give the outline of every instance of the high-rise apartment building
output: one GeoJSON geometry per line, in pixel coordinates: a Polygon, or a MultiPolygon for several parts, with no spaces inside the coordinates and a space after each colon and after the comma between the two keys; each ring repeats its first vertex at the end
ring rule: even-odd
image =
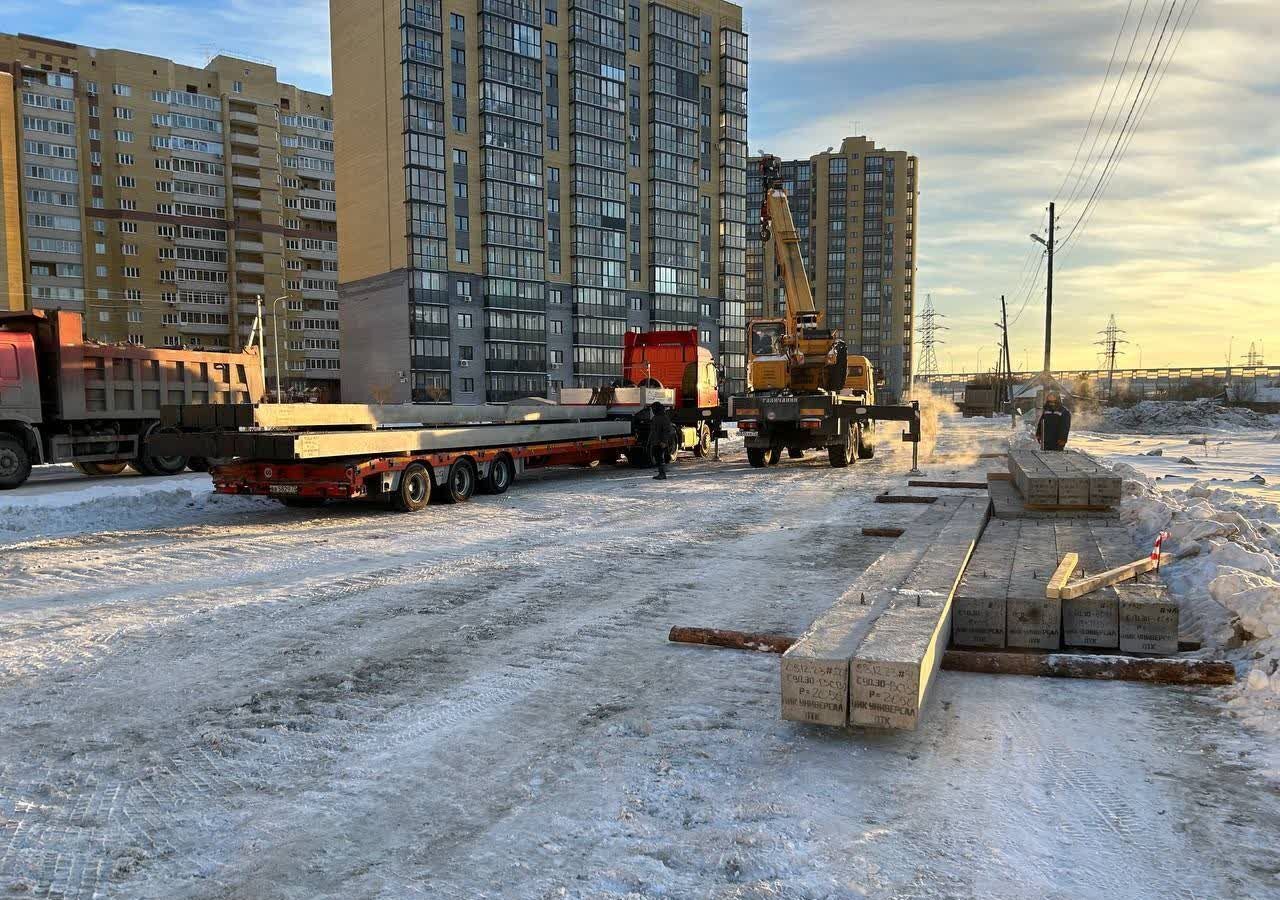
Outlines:
{"type": "MultiPolygon", "coordinates": [[[[845,138],[838,150],[833,148],[805,160],[783,161],[782,172],[818,307],[826,315],[826,324],[844,337],[851,350],[869,358],[883,377],[885,390],[900,398],[911,380],[912,360],[916,234],[920,166],[916,156],[875,147],[875,143],[862,136],[845,138]]],[[[747,318],[777,315],[783,296],[772,248],[761,245],[757,222],[762,193],[758,158],[750,159],[748,171],[748,204],[752,211],[747,244],[747,318]]]]}
{"type": "Polygon", "coordinates": [[[0,255],[12,250],[14,234],[21,247],[19,292],[27,307],[83,311],[87,338],[161,346],[238,348],[246,341],[261,298],[264,310],[268,384],[275,385],[274,347],[278,336],[281,380],[287,390],[335,395],[340,375],[332,104],[330,98],[279,82],[273,66],[219,55],[201,69],[129,51],[92,48],[34,36],[0,34],[0,80],[0,118],[0,203],[16,192],[16,221],[11,208],[0,255]]]}
{"type": "Polygon", "coordinates": [[[746,194],[747,43],[740,7],[718,0],[346,0],[330,5],[337,126],[344,393],[352,399],[474,403],[532,395],[555,396],[560,386],[606,384],[619,376],[625,331],[693,326],[739,385],[744,377],[746,194]]]}

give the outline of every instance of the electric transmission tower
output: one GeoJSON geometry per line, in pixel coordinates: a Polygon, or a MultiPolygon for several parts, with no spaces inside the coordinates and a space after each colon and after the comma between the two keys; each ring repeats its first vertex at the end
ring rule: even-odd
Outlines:
{"type": "Polygon", "coordinates": [[[946,317],[935,310],[930,294],[927,294],[924,310],[918,315],[921,351],[919,371],[920,376],[930,376],[937,375],[939,369],[936,352],[936,347],[944,342],[938,333],[948,328],[937,320],[946,317]]]}
{"type": "Polygon", "coordinates": [[[1113,391],[1114,371],[1117,357],[1124,354],[1123,350],[1119,349],[1119,345],[1129,343],[1120,336],[1127,332],[1118,328],[1114,314],[1109,319],[1107,327],[1103,331],[1097,332],[1103,337],[1095,343],[1101,347],[1100,354],[1104,366],[1108,372],[1108,401],[1113,400],[1113,391]]]}
{"type": "Polygon", "coordinates": [[[1246,367],[1256,367],[1264,365],[1263,358],[1263,353],[1257,349],[1257,344],[1251,342],[1249,350],[1243,361],[1246,367]]]}

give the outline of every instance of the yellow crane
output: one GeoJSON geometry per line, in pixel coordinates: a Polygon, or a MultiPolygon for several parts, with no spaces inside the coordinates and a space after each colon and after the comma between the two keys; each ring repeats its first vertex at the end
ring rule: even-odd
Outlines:
{"type": "Polygon", "coordinates": [[[731,398],[730,412],[744,436],[749,462],[754,467],[777,464],[784,448],[792,458],[802,457],[807,449],[826,449],[832,467],[845,467],[856,458],[869,458],[875,454],[870,435],[874,418],[909,420],[918,443],[919,423],[918,407],[875,407],[873,368],[865,356],[850,356],[844,340],[825,326],[823,313],[817,309],[804,265],[799,238],[781,176],[781,162],[777,156],[765,155],[760,162],[763,196],[760,214],[761,244],[772,245],[786,301],[782,317],[752,319],[748,324],[747,392],[731,398]]]}

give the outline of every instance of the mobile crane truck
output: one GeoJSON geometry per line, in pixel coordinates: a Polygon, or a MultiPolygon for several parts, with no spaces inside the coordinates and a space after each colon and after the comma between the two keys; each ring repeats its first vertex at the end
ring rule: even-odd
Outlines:
{"type": "Polygon", "coordinates": [[[800,251],[800,242],[781,180],[781,160],[768,154],[760,160],[764,197],[760,211],[761,243],[772,244],[786,299],[783,317],[753,320],[748,325],[748,391],[730,398],[729,418],[737,421],[751,466],[776,465],[785,449],[792,458],[802,457],[806,450],[825,449],[832,467],[846,467],[856,458],[869,458],[874,455],[873,428],[877,420],[902,421],[909,423],[902,440],[913,443],[913,453],[917,452],[920,438],[920,415],[918,401],[906,406],[875,406],[873,369],[867,357],[850,355],[844,341],[823,325],[824,315],[816,307],[800,251]]]}

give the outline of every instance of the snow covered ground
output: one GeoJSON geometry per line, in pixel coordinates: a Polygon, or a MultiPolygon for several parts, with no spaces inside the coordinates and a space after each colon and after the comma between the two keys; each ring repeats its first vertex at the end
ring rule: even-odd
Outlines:
{"type": "MultiPolygon", "coordinates": [[[[905,453],[888,441],[878,459],[837,471],[814,459],[753,471],[735,451],[719,462],[681,462],[665,484],[631,470],[554,470],[519,482],[508,495],[406,516],[360,506],[304,511],[208,496],[197,479],[102,482],[56,492],[79,498],[54,502],[40,485],[0,497],[0,644],[0,896],[69,898],[730,897],[1262,897],[1280,892],[1280,797],[1254,767],[1262,737],[1215,705],[1216,691],[942,673],[923,728],[913,735],[826,731],[779,721],[776,657],[666,644],[672,623],[798,633],[890,543],[860,536],[860,526],[906,524],[918,509],[872,503],[874,492],[905,488],[905,453]]],[[[973,452],[1002,442],[1009,430],[999,422],[957,420],[942,431],[929,475],[974,470],[973,452]]]]}

